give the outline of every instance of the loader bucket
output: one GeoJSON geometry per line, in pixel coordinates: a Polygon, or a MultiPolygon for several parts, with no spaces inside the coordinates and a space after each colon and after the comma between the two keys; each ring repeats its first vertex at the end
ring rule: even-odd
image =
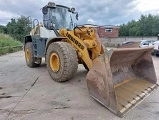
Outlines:
{"type": "Polygon", "coordinates": [[[122,45],[118,48],[137,48],[135,47],[139,48],[140,42],[136,42],[129,44],[122,45]]]}
{"type": "Polygon", "coordinates": [[[122,48],[118,49],[112,50],[106,52],[94,60],[93,61],[93,65],[87,75],[87,85],[91,96],[102,104],[115,114],[121,117],[130,110],[136,106],[147,96],[155,89],[157,88],[157,80],[151,55],[152,48],[122,48]]]}

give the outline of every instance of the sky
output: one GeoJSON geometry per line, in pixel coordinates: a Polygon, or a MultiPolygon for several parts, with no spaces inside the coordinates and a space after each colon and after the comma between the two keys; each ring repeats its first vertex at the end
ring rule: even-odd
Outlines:
{"type": "MultiPolygon", "coordinates": [[[[70,7],[74,7],[79,14],[79,20],[74,22],[78,24],[86,24],[107,25],[119,25],[127,22],[132,20],[137,20],[140,18],[141,14],[148,15],[146,14],[151,14],[155,15],[159,14],[159,4],[158,0],[86,0],[55,0],[52,2],[70,7]]],[[[47,4],[47,3],[52,0],[0,0],[0,25],[5,25],[9,22],[11,18],[15,18],[16,19],[22,15],[27,16],[31,16],[33,20],[34,18],[39,19],[40,22],[42,19],[42,15],[41,8],[47,4]]]]}

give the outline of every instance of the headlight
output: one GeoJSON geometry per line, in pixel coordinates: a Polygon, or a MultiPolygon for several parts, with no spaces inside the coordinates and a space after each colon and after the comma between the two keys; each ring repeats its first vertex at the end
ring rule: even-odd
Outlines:
{"type": "Polygon", "coordinates": [[[49,2],[48,5],[50,7],[56,7],[56,4],[53,2],[49,2]]]}
{"type": "Polygon", "coordinates": [[[71,8],[71,11],[74,12],[75,12],[75,8],[71,8]]]}
{"type": "Polygon", "coordinates": [[[74,13],[75,12],[75,8],[69,8],[68,11],[74,13]]]}

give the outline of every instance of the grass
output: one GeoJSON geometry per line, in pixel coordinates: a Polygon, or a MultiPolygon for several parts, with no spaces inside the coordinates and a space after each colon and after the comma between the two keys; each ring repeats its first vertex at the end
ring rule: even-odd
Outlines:
{"type": "Polygon", "coordinates": [[[15,52],[20,50],[22,49],[21,45],[22,47],[22,43],[21,42],[14,39],[8,35],[2,34],[0,32],[0,55],[4,55],[3,54],[15,52]]]}
{"type": "Polygon", "coordinates": [[[4,47],[13,46],[22,45],[22,43],[21,42],[14,39],[8,35],[4,34],[0,34],[0,47],[4,47]]]}

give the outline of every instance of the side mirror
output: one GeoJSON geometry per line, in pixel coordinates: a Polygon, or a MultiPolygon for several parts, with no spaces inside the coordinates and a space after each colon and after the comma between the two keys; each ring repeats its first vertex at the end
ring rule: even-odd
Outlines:
{"type": "Polygon", "coordinates": [[[76,20],[78,20],[78,12],[76,15],[76,20]]]}
{"type": "Polygon", "coordinates": [[[75,12],[75,8],[69,8],[68,11],[74,13],[75,12]]]}
{"type": "Polygon", "coordinates": [[[71,8],[71,11],[72,13],[75,12],[75,8],[71,8]]]}

